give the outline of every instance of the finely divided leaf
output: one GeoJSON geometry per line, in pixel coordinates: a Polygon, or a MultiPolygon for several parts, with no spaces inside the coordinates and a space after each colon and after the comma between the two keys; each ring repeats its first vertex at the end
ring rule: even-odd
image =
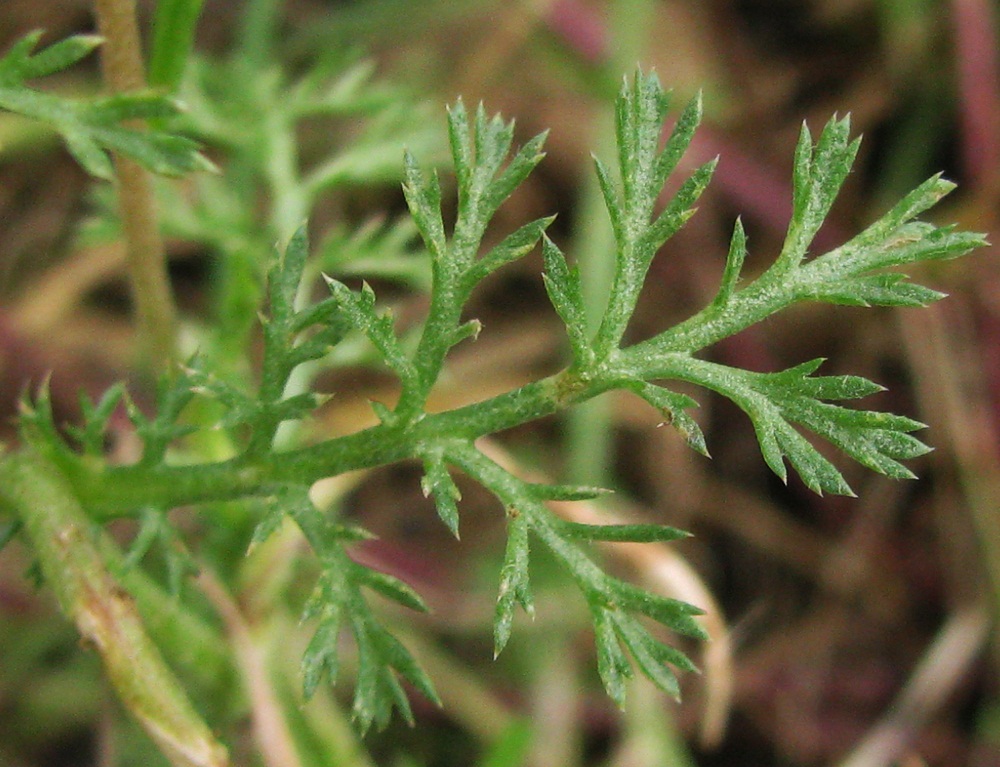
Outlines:
{"type": "Polygon", "coordinates": [[[807,125],[803,125],[795,155],[795,164],[793,172],[793,212],[786,239],[777,262],[779,269],[793,268],[803,260],[813,239],[826,218],[852,166],[860,144],[859,139],[850,140],[850,119],[846,117],[842,119],[834,118],[826,125],[814,147],[807,125]]]}
{"type": "Polygon", "coordinates": [[[381,730],[389,723],[394,708],[398,710],[409,724],[413,724],[412,712],[405,692],[396,677],[396,672],[433,703],[440,706],[441,702],[429,678],[404,645],[376,621],[369,610],[355,609],[350,618],[352,631],[358,650],[358,673],[352,709],[353,716],[363,733],[374,723],[381,730]]]}
{"type": "Polygon", "coordinates": [[[621,704],[625,695],[625,682],[632,674],[632,669],[619,644],[618,626],[621,621],[634,621],[635,626],[626,630],[625,635],[642,669],[656,683],[674,693],[676,685],[668,684],[668,673],[651,667],[651,658],[664,659],[683,669],[692,666],[680,652],[665,649],[653,649],[654,638],[640,639],[640,633],[647,630],[629,613],[638,613],[686,635],[702,638],[706,633],[692,617],[702,611],[685,603],[650,593],[607,575],[585,552],[577,540],[670,540],[684,535],[670,527],[657,532],[651,525],[620,525],[607,528],[569,523],[556,517],[545,504],[546,488],[519,480],[468,444],[452,450],[451,457],[463,470],[493,492],[507,507],[508,540],[501,575],[494,627],[495,652],[499,654],[509,639],[515,605],[520,604],[529,614],[533,611],[528,576],[528,536],[533,532],[573,577],[589,606],[594,620],[599,673],[611,697],[621,704]]]}
{"type": "Polygon", "coordinates": [[[330,277],[325,278],[334,297],[347,320],[356,328],[364,333],[380,353],[381,358],[399,377],[404,386],[415,383],[417,375],[413,364],[403,349],[396,335],[391,314],[387,312],[380,315],[376,310],[374,290],[365,282],[360,292],[351,291],[346,285],[330,277]]]}
{"type": "Polygon", "coordinates": [[[558,527],[565,536],[578,540],[609,542],[627,542],[638,543],[667,542],[690,537],[690,533],[673,527],[655,524],[611,524],[605,525],[576,523],[562,520],[558,527]]]}
{"type": "Polygon", "coordinates": [[[533,250],[545,231],[555,218],[554,215],[536,220],[524,225],[507,236],[474,264],[467,272],[465,278],[468,291],[490,274],[505,265],[521,258],[533,250]]]}
{"type": "Polygon", "coordinates": [[[694,205],[710,181],[718,162],[717,158],[702,165],[686,180],[661,213],[649,226],[643,240],[649,259],[653,256],[656,249],[677,232],[696,212],[694,205]]]}
{"type": "MultiPolygon", "coordinates": [[[[547,137],[547,131],[535,136],[525,143],[491,185],[487,199],[487,210],[492,214],[513,192],[521,184],[544,157],[544,153],[541,149],[547,137]]],[[[504,157],[509,147],[509,143],[504,150],[504,157]]]]}
{"type": "Polygon", "coordinates": [[[198,367],[200,361],[193,358],[186,369],[175,375],[168,373],[161,377],[157,385],[156,411],[154,417],[148,417],[129,397],[125,398],[126,412],[143,442],[143,454],[138,464],[146,466],[162,463],[169,447],[173,442],[197,430],[196,426],[181,421],[181,414],[195,395],[197,383],[202,375],[198,367]]]}
{"type": "Polygon", "coordinates": [[[142,130],[122,125],[124,121],[145,118],[163,118],[179,113],[179,105],[159,93],[126,93],[85,101],[71,99],[27,87],[26,80],[60,71],[88,54],[101,41],[93,36],[72,37],[51,46],[37,54],[31,55],[42,34],[34,31],[20,40],[0,60],[0,107],[50,125],[62,135],[70,152],[88,172],[100,178],[112,179],[113,171],[107,151],[112,150],[128,156],[153,172],[168,175],[179,175],[198,170],[214,170],[213,164],[198,152],[198,145],[189,139],[160,130],[142,130]]]}
{"type": "Polygon", "coordinates": [[[460,191],[469,188],[474,161],[470,137],[470,131],[467,111],[460,97],[455,104],[448,109],[448,130],[454,170],[456,175],[457,185],[460,191]]]}
{"type": "Polygon", "coordinates": [[[618,613],[615,617],[615,626],[617,634],[645,676],[653,682],[656,686],[676,700],[680,700],[680,690],[676,676],[671,670],[668,664],[672,664],[685,671],[695,671],[696,669],[683,653],[660,642],[654,638],[632,617],[618,613]]]}
{"type": "Polygon", "coordinates": [[[911,478],[913,473],[899,462],[924,454],[929,448],[908,433],[923,428],[923,424],[908,418],[875,411],[856,410],[832,404],[828,400],[854,399],[874,394],[883,388],[858,376],[812,376],[823,360],[814,360],[778,373],[753,373],[691,358],[685,368],[685,379],[714,390],[729,398],[751,418],[766,463],[782,480],[786,480],[785,458],[808,486],[817,493],[854,494],[836,467],[792,426],[798,424],[828,441],[868,468],[894,478],[911,478]]]}
{"type": "Polygon", "coordinates": [[[373,589],[383,596],[417,612],[428,612],[429,609],[424,601],[414,589],[404,582],[393,576],[352,562],[350,570],[350,578],[359,585],[373,589]]]}
{"type": "Polygon", "coordinates": [[[529,517],[516,509],[510,508],[507,515],[507,541],[503,564],[501,568],[498,593],[494,621],[494,655],[498,656],[506,645],[511,633],[515,606],[519,605],[531,617],[534,613],[534,606],[529,583],[529,540],[530,522],[529,517]]]}
{"type": "Polygon", "coordinates": [[[682,601],[661,596],[623,581],[605,575],[604,581],[601,585],[602,596],[608,605],[615,605],[627,611],[643,614],[675,632],[698,639],[707,640],[708,636],[703,627],[691,617],[704,614],[703,610],[682,601]]]}
{"type": "Polygon", "coordinates": [[[317,627],[304,653],[301,665],[303,696],[307,701],[313,696],[320,683],[326,678],[332,684],[336,682],[339,671],[339,652],[338,641],[344,617],[344,610],[342,604],[314,596],[313,600],[308,603],[303,615],[303,621],[319,616],[317,627]]]}
{"type": "Polygon", "coordinates": [[[906,282],[907,276],[899,273],[884,273],[827,281],[809,289],[808,295],[810,299],[836,304],[856,306],[875,306],[922,307],[946,297],[946,294],[917,284],[906,282]]]}
{"type": "Polygon", "coordinates": [[[543,237],[542,252],[545,269],[543,280],[546,291],[553,306],[565,324],[571,345],[575,366],[586,369],[592,362],[594,355],[590,343],[580,277],[578,267],[568,267],[565,257],[557,246],[547,237],[543,237]]]}
{"type": "Polygon", "coordinates": [[[667,175],[674,170],[689,144],[700,116],[700,100],[696,98],[684,111],[664,149],[659,150],[668,99],[655,75],[637,71],[631,81],[626,80],[616,102],[616,132],[618,144],[618,183],[613,180],[609,169],[595,158],[598,179],[611,220],[616,242],[615,272],[607,305],[593,346],[595,359],[600,361],[617,351],[635,308],[651,262],[658,250],[695,212],[694,205],[713,174],[717,160],[711,160],[695,170],[657,215],[654,211],[662,194],[667,175]]]}
{"type": "Polygon", "coordinates": [[[730,299],[736,289],[747,253],[747,240],[741,219],[737,218],[735,223],[725,266],[719,289],[712,303],[715,307],[723,307],[730,299]]]}
{"type": "Polygon", "coordinates": [[[629,225],[635,225],[648,219],[658,188],[651,193],[651,187],[656,184],[656,174],[652,172],[656,162],[663,120],[670,100],[654,73],[645,74],[637,70],[630,83],[626,78],[616,103],[616,129],[623,194],[624,206],[629,213],[629,225]]]}
{"type": "Polygon", "coordinates": [[[690,397],[643,381],[634,380],[626,383],[625,387],[634,392],[660,411],[667,423],[674,427],[692,449],[704,456],[709,456],[704,435],[696,421],[685,410],[698,407],[698,403],[690,397]]]}
{"type": "Polygon", "coordinates": [[[412,217],[428,250],[435,260],[443,259],[447,251],[447,244],[441,210],[441,191],[437,173],[433,171],[429,178],[425,177],[413,156],[408,151],[404,157],[405,178],[403,192],[412,217]]]}
{"type": "Polygon", "coordinates": [[[36,53],[31,54],[44,34],[40,29],[29,33],[12,45],[8,52],[0,61],[0,87],[23,83],[24,81],[59,72],[74,64],[88,55],[103,42],[101,37],[94,35],[76,35],[55,43],[36,53]]]}
{"type": "Polygon", "coordinates": [[[295,304],[309,252],[308,227],[304,222],[293,234],[285,247],[274,261],[268,273],[268,294],[272,318],[282,323],[291,322],[295,312],[295,304]]]}
{"type": "Polygon", "coordinates": [[[655,167],[654,186],[663,186],[689,147],[702,116],[703,101],[701,91],[690,101],[678,119],[664,148],[656,160],[655,167]]]}
{"type": "Polygon", "coordinates": [[[624,708],[626,697],[626,684],[633,675],[632,667],[621,647],[614,622],[616,614],[600,605],[592,606],[591,614],[594,625],[598,672],[607,693],[620,708],[624,708]]]}
{"type": "MultiPolygon", "coordinates": [[[[412,724],[412,714],[406,694],[395,674],[400,675],[435,704],[440,702],[428,677],[407,649],[378,620],[360,591],[361,587],[372,588],[391,599],[414,609],[426,610],[423,600],[405,584],[389,575],[369,570],[349,559],[339,544],[335,549],[327,539],[320,557],[326,566],[303,612],[303,620],[318,619],[316,632],[306,651],[302,665],[304,697],[310,697],[326,675],[334,683],[339,667],[339,634],[346,623],[350,627],[358,651],[358,669],[353,702],[353,715],[362,731],[366,731],[373,723],[382,728],[388,723],[393,709],[399,710],[403,717],[412,724]]],[[[312,544],[316,538],[307,532],[312,544]]]]}
{"type": "Polygon", "coordinates": [[[104,455],[106,447],[105,441],[110,420],[115,411],[123,401],[126,393],[124,384],[119,382],[108,388],[96,403],[92,403],[90,399],[81,390],[80,397],[81,410],[84,417],[84,423],[82,427],[68,427],[68,431],[77,439],[84,454],[96,457],[104,455]]]}
{"type": "Polygon", "coordinates": [[[442,454],[438,451],[425,458],[424,463],[425,473],[421,481],[422,489],[425,497],[433,497],[440,518],[455,537],[459,539],[459,515],[457,503],[461,498],[461,494],[454,482],[448,470],[442,454]]]}

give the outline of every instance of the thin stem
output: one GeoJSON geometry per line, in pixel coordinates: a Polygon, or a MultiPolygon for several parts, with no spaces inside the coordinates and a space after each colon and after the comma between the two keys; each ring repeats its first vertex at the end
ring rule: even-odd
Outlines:
{"type": "Polygon", "coordinates": [[[102,550],[107,534],[95,531],[93,525],[55,465],[35,450],[28,448],[0,459],[0,502],[17,510],[47,583],[53,590],[64,613],[75,623],[85,642],[101,655],[109,678],[124,704],[176,767],[224,767],[230,764],[226,751],[200,717],[149,635],[130,595],[108,572],[102,550]]]}
{"type": "Polygon", "coordinates": [[[100,519],[125,515],[149,502],[167,506],[240,498],[263,493],[277,485],[292,483],[310,484],[320,479],[355,470],[393,463],[420,455],[420,446],[446,438],[474,439],[547,416],[601,394],[613,386],[613,381],[580,381],[573,373],[563,372],[490,399],[450,411],[428,415],[416,423],[400,427],[380,425],[300,449],[272,454],[246,461],[238,459],[210,464],[150,467],[130,466],[92,470],[83,463],[66,462],[61,466],[88,510],[100,519]]]}
{"type": "MultiPolygon", "coordinates": [[[[131,159],[116,155],[115,165],[118,182],[118,195],[128,260],[130,280],[138,327],[140,354],[143,364],[155,370],[169,369],[176,358],[176,311],[170,286],[164,247],[159,230],[157,210],[151,174],[131,159]]],[[[112,91],[118,93],[139,90],[146,86],[134,0],[95,0],[95,9],[100,32],[105,39],[101,59],[105,82],[112,91]]]]}

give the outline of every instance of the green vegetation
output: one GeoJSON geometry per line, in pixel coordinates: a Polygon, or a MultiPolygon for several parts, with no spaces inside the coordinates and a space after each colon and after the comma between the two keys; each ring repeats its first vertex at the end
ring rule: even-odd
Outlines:
{"type": "MultiPolygon", "coordinates": [[[[656,75],[639,70],[624,80],[614,109],[617,157],[594,160],[615,243],[614,274],[599,323],[590,324],[579,271],[546,233],[554,217],[537,218],[506,233],[490,230],[496,212],[543,159],[544,133],[514,148],[514,124],[457,100],[447,112],[447,134],[455,199],[423,156],[438,153],[435,130],[416,126],[405,93],[376,81],[367,65],[331,54],[303,73],[282,71],[261,43],[268,3],[252,3],[242,44],[225,60],[204,61],[189,51],[199,3],[159,3],[152,78],[167,89],[76,99],[35,88],[33,81],[75,65],[101,43],[81,35],[38,49],[39,34],[24,37],[0,59],[0,106],[48,125],[89,173],[129,189],[107,153],[133,161],[150,173],[187,178],[186,188],[158,180],[159,208],[145,210],[164,234],[208,246],[217,254],[214,303],[194,351],[170,353],[186,360],[159,373],[155,405],[147,409],[121,384],[84,405],[84,420],[65,428],[55,419],[45,386],[23,399],[20,444],[0,457],[0,512],[7,540],[18,535],[37,557],[40,576],[88,644],[98,652],[120,700],[174,765],[227,765],[226,737],[201,700],[225,709],[224,681],[248,661],[236,630],[221,631],[202,603],[185,595],[185,577],[224,578],[294,526],[308,544],[312,586],[298,604],[311,636],[302,651],[301,695],[306,699],[347,674],[353,686],[352,717],[360,733],[390,725],[394,712],[413,723],[409,687],[440,705],[434,682],[408,646],[403,619],[372,604],[372,594],[418,612],[428,607],[406,582],[351,557],[352,547],[372,535],[316,501],[310,490],[318,480],[406,460],[422,466],[421,488],[455,538],[463,529],[459,473],[489,491],[506,512],[506,534],[494,617],[493,652],[499,655],[517,629],[516,613],[536,611],[528,564],[539,555],[567,572],[590,612],[600,680],[620,706],[635,669],[673,697],[681,694],[675,671],[694,671],[694,664],[658,630],[704,639],[699,608],[636,585],[604,570],[591,542],[664,542],[686,537],[682,530],[651,524],[586,524],[562,518],[551,504],[595,499],[603,489],[526,479],[479,446],[479,439],[557,413],[618,389],[639,396],[703,456],[711,450],[694,416],[690,384],[727,397],[749,417],[766,465],[785,482],[792,468],[815,493],[854,494],[838,467],[807,433],[826,441],[867,468],[894,479],[914,476],[904,463],[929,450],[913,433],[923,425],[908,417],[842,406],[882,389],[862,376],[818,374],[819,358],[775,373],[744,370],[698,356],[707,348],[804,301],[865,306],[923,307],[944,294],[909,281],[894,268],[957,257],[985,244],[982,236],[919,221],[954,185],[935,175],[846,243],[824,253],[811,250],[859,151],[847,119],[832,119],[815,139],[804,125],[794,153],[793,214],[782,249],[761,274],[743,277],[748,238],[737,220],[717,295],[707,306],[680,323],[635,343],[625,341],[650,265],[662,246],[689,220],[716,167],[714,160],[696,168],[663,199],[702,119],[700,96],[675,115],[656,75]],[[491,274],[541,248],[544,288],[565,328],[572,360],[564,370],[494,396],[440,411],[427,404],[455,345],[475,343],[481,324],[466,312],[471,295],[491,274]],[[360,361],[393,375],[399,396],[371,404],[379,423],[342,436],[314,439],[307,426],[330,397],[317,384],[324,371],[360,361]],[[331,187],[384,181],[400,171],[410,218],[361,233],[307,233],[313,209],[331,187]],[[318,115],[359,117],[363,130],[329,157],[300,163],[295,138],[303,122],[318,115]],[[403,328],[362,276],[430,291],[424,320],[403,328]],[[142,445],[133,464],[106,458],[109,425],[122,408],[142,445]],[[207,534],[204,554],[174,522],[173,509],[196,506],[207,534]],[[107,526],[122,517],[137,523],[125,552],[107,526]],[[161,582],[146,571],[149,563],[163,563],[170,577],[161,582]]],[[[298,693],[270,689],[289,742],[307,748],[298,693]]],[[[124,211],[102,192],[92,238],[129,230],[124,211]]],[[[302,579],[294,561],[280,564],[302,579]]]]}

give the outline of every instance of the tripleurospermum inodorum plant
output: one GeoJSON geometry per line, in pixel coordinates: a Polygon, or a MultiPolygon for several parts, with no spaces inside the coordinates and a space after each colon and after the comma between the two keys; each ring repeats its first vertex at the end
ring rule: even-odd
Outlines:
{"type": "MultiPolygon", "coordinates": [[[[670,387],[673,381],[708,389],[730,399],[750,418],[765,463],[784,481],[792,468],[815,493],[853,494],[840,470],[812,441],[818,437],[875,472],[900,479],[913,476],[904,463],[929,450],[913,433],[923,426],[911,418],[842,405],[881,390],[863,377],[818,375],[822,360],[807,361],[781,372],[748,371],[707,360],[699,352],[798,303],[813,301],[860,306],[924,306],[943,294],[908,281],[895,267],[960,256],[985,243],[982,236],[922,222],[921,216],[953,188],[946,179],[932,177],[854,238],[825,254],[810,251],[856,156],[847,118],[830,120],[816,140],[804,125],[794,154],[793,214],[782,250],[758,277],[742,277],[747,237],[737,220],[717,295],[699,313],[636,344],[624,343],[651,261],[691,216],[713,173],[715,160],[696,168],[666,201],[663,190],[685,156],[702,115],[700,98],[685,106],[663,140],[670,100],[654,74],[639,71],[625,80],[616,103],[617,157],[594,161],[615,240],[615,268],[605,311],[593,333],[586,318],[580,273],[546,234],[552,217],[539,218],[483,244],[495,213],[543,158],[544,133],[514,149],[514,124],[458,101],[448,110],[447,125],[455,192],[454,221],[438,174],[409,152],[403,159],[404,197],[430,267],[429,308],[420,326],[404,333],[367,283],[356,289],[330,276],[318,301],[305,223],[287,237],[288,209],[303,216],[332,176],[264,178],[275,204],[265,234],[283,237],[259,291],[260,365],[251,377],[241,375],[223,338],[163,377],[152,412],[140,408],[120,385],[84,407],[85,420],[65,431],[55,422],[44,387],[23,402],[21,446],[0,458],[0,509],[18,524],[63,608],[101,652],[122,698],[176,764],[221,764],[226,759],[119,590],[152,545],[162,544],[178,578],[195,564],[167,514],[178,506],[201,506],[207,525],[231,523],[234,503],[245,522],[240,545],[252,552],[289,521],[299,528],[320,571],[301,618],[314,628],[301,663],[304,697],[341,677],[342,637],[349,634],[357,655],[352,710],[360,730],[387,724],[394,711],[413,721],[405,683],[437,702],[433,681],[368,600],[372,592],[418,612],[427,606],[413,587],[352,559],[350,547],[370,535],[316,506],[309,490],[318,480],[360,469],[413,460],[423,468],[422,489],[453,536],[463,531],[457,472],[484,486],[505,509],[507,538],[498,579],[492,644],[497,655],[509,643],[518,611],[535,612],[529,571],[532,549],[540,546],[571,575],[592,617],[599,675],[609,695],[622,706],[635,668],[672,696],[680,695],[676,672],[695,667],[650,624],[702,639],[698,607],[653,593],[607,573],[591,550],[590,542],[670,542],[686,535],[673,528],[649,524],[593,525],[566,521],[550,508],[551,502],[595,498],[599,488],[540,484],[512,473],[476,443],[481,438],[567,409],[613,390],[630,391],[647,402],[697,451],[707,456],[710,448],[691,410],[698,402],[670,387]],[[545,290],[565,328],[572,360],[567,369],[514,390],[448,411],[431,411],[427,402],[456,344],[474,342],[481,325],[465,315],[470,297],[484,279],[540,246],[545,290]],[[335,364],[338,346],[360,340],[399,383],[395,401],[371,403],[379,423],[360,431],[307,445],[286,427],[317,413],[327,398],[308,386],[325,363],[335,364]],[[117,409],[123,406],[143,447],[135,463],[115,466],[104,455],[106,432],[117,409]],[[120,517],[140,521],[134,547],[124,558],[100,529],[120,517]],[[224,436],[225,457],[199,456],[188,443],[193,432],[211,430],[224,436]],[[111,635],[95,609],[105,603],[119,606],[124,635],[111,635]],[[122,655],[126,644],[140,649],[131,666],[122,655]]],[[[208,166],[191,143],[169,129],[183,124],[211,143],[210,109],[197,105],[186,119],[162,96],[121,96],[81,105],[31,90],[24,81],[71,65],[95,44],[77,37],[32,55],[37,38],[31,36],[0,60],[0,105],[52,124],[84,166],[98,177],[110,174],[105,150],[124,152],[155,172],[183,173],[208,166]],[[158,118],[157,130],[143,132],[119,124],[137,117],[158,118]]],[[[222,178],[204,182],[210,199],[231,201],[238,191],[219,191],[222,178]]],[[[229,147],[251,178],[253,153],[229,147]]]]}

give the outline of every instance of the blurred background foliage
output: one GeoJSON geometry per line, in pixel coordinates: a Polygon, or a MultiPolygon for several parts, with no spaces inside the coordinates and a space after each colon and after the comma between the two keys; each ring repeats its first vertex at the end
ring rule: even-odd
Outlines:
{"type": "MultiPolygon", "coordinates": [[[[498,437],[494,448],[533,471],[616,488],[615,508],[696,533],[670,550],[618,551],[615,566],[712,610],[713,644],[695,653],[705,673],[684,679],[685,700],[678,706],[636,682],[627,711],[617,712],[596,683],[584,605],[562,600],[563,582],[539,572],[538,618],[519,621],[505,656],[491,662],[490,625],[503,521],[473,487],[464,488],[463,542],[452,540],[420,492],[417,471],[405,466],[348,477],[322,490],[381,537],[356,555],[404,578],[424,594],[435,612],[407,623],[405,638],[437,684],[445,709],[415,703],[416,729],[396,724],[358,744],[343,716],[339,691],[300,706],[297,673],[299,627],[269,602],[302,599],[293,565],[295,541],[280,539],[265,558],[245,561],[196,516],[178,518],[194,552],[223,574],[227,588],[197,597],[205,622],[236,648],[191,683],[199,703],[241,764],[276,763],[259,744],[268,711],[254,699],[248,668],[264,673],[304,764],[430,766],[846,765],[1000,765],[1000,637],[992,624],[1000,599],[1000,281],[995,252],[982,251],[920,278],[951,296],[928,310],[799,309],[710,349],[713,358],[753,370],[777,370],[823,355],[830,371],[862,374],[889,387],[872,404],[928,422],[934,453],[914,463],[921,480],[902,484],[840,462],[859,499],[815,497],[795,480],[783,487],[761,462],[752,429],[733,406],[699,393],[701,422],[714,460],[706,461],[631,399],[612,397],[569,419],[542,422],[498,437]],[[240,655],[240,636],[264,658],[258,669],[240,655]]],[[[555,211],[551,236],[589,271],[591,292],[599,295],[609,235],[594,189],[589,152],[608,155],[612,96],[637,61],[655,70],[680,105],[701,88],[707,114],[687,167],[721,154],[721,162],[697,214],[657,258],[630,333],[636,341],[684,317],[713,298],[735,215],[742,215],[757,265],[774,258],[789,217],[791,152],[803,119],[816,130],[834,113],[851,113],[854,133],[865,134],[860,159],[819,242],[834,246],[938,169],[961,186],[933,215],[989,234],[1000,216],[1000,10],[992,0],[349,0],[205,0],[195,44],[204,56],[178,92],[190,104],[190,131],[204,139],[225,174],[163,193],[171,272],[192,345],[206,322],[228,323],[230,346],[213,351],[235,369],[254,364],[242,351],[252,329],[257,274],[271,244],[309,212],[321,270],[376,280],[403,324],[420,317],[427,278],[399,190],[403,145],[427,160],[444,157],[444,105],[458,96],[516,118],[521,141],[548,127],[547,159],[498,215],[498,232],[555,211]],[[343,110],[330,101],[275,130],[293,100],[291,83],[317,68],[366,76],[373,75],[343,110]],[[280,136],[295,142],[300,180],[254,174],[255,141],[280,136]],[[249,5],[279,33],[258,39],[242,22],[249,5]],[[285,63],[284,75],[262,76],[270,56],[285,63]]],[[[4,114],[0,118],[0,407],[6,440],[18,393],[51,371],[54,402],[64,421],[78,415],[77,389],[96,394],[120,378],[145,386],[130,368],[133,342],[121,251],[103,198],[52,136],[4,114]]],[[[0,764],[16,767],[162,765],[162,758],[120,712],[97,664],[32,580],[30,555],[15,542],[0,556],[0,764]]],[[[457,348],[438,407],[482,399],[558,368],[566,359],[555,315],[545,297],[537,254],[502,271],[478,293],[469,312],[485,323],[479,342],[457,348]]],[[[338,394],[311,428],[317,435],[345,433],[372,421],[368,400],[386,396],[393,382],[349,354],[320,387],[338,394]]],[[[38,27],[52,40],[94,28],[85,0],[6,0],[0,7],[0,48],[38,27]]],[[[94,59],[49,86],[86,94],[99,88],[94,59]]],[[[130,445],[124,432],[113,448],[127,460],[130,445]]],[[[139,5],[148,28],[155,4],[139,5]]]]}

